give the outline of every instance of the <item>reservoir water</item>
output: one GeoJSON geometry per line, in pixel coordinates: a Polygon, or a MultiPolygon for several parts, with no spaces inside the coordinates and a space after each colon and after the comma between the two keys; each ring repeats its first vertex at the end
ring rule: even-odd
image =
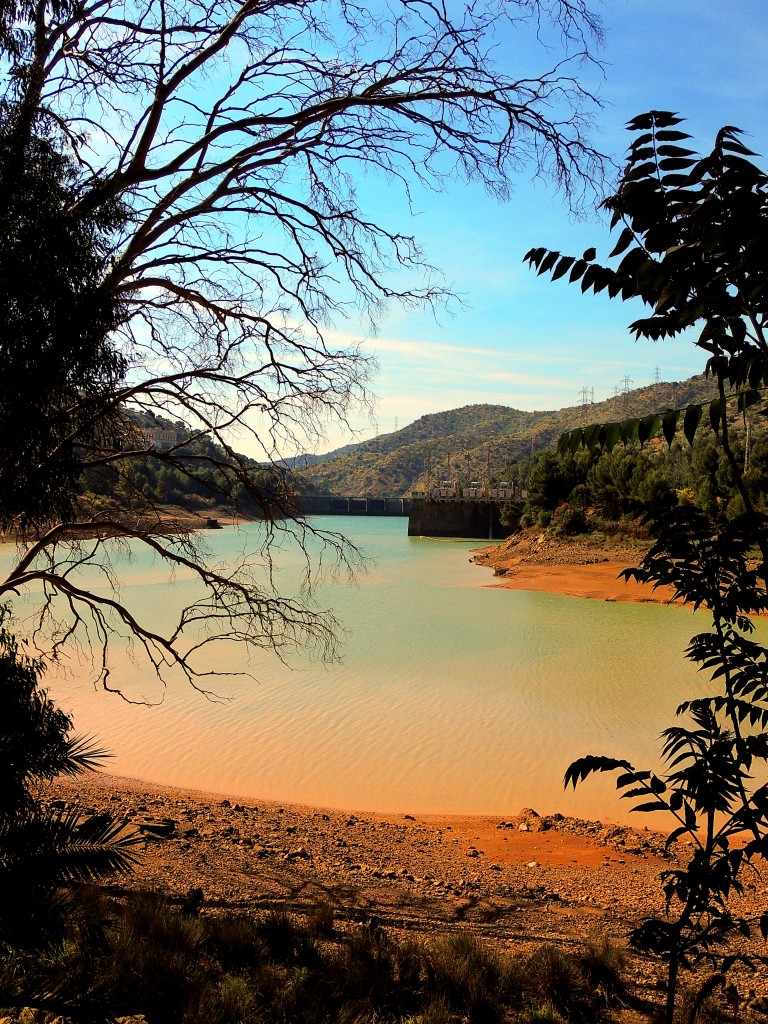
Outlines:
{"type": "MultiPolygon", "coordinates": [[[[327,665],[299,656],[286,665],[267,651],[245,663],[242,653],[222,644],[210,664],[229,670],[249,669],[255,679],[220,679],[213,685],[224,702],[211,702],[180,680],[164,688],[124,643],[113,646],[111,682],[133,698],[159,703],[137,707],[94,687],[88,665],[71,662],[67,671],[49,672],[47,682],[53,696],[74,718],[78,732],[96,735],[114,754],[106,768],[116,774],[241,796],[365,810],[480,812],[510,816],[524,807],[626,821],[629,809],[618,801],[610,778],[588,781],[576,791],[563,792],[562,775],[570,760],[587,752],[621,756],[644,768],[657,765],[658,733],[672,722],[675,706],[707,684],[681,656],[690,637],[708,623],[685,609],[649,604],[612,603],[493,588],[490,571],[468,563],[474,542],[408,538],[403,518],[330,517],[315,524],[348,535],[372,561],[357,583],[330,579],[316,591],[319,605],[332,608],[345,629],[341,663],[327,665]]],[[[114,557],[126,601],[154,623],[159,624],[194,591],[194,581],[180,571],[172,582],[150,553],[139,550],[114,557]]],[[[214,560],[227,561],[260,544],[262,526],[251,524],[204,535],[214,560]]],[[[289,588],[300,560],[289,544],[276,559],[289,588]]]]}

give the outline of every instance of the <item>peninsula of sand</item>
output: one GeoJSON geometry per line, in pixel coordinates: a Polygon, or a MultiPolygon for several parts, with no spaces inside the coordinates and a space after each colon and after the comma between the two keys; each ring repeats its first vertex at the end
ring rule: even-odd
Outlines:
{"type": "Polygon", "coordinates": [[[494,579],[486,585],[509,589],[539,591],[575,597],[609,601],[669,603],[673,596],[668,588],[655,589],[621,577],[622,570],[638,565],[650,543],[640,535],[559,537],[547,531],[531,529],[514,534],[500,543],[477,549],[473,559],[477,565],[494,569],[494,579]]]}

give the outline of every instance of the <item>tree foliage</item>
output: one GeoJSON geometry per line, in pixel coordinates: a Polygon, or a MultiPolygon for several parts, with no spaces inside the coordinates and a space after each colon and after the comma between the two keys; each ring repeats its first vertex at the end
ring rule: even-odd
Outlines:
{"type": "MultiPolygon", "coordinates": [[[[0,617],[0,764],[3,785],[0,794],[0,963],[10,955],[33,951],[40,952],[57,944],[76,924],[80,902],[76,884],[102,879],[131,866],[133,840],[110,815],[91,815],[76,807],[52,807],[41,802],[40,786],[60,775],[76,776],[99,765],[106,755],[89,740],[73,735],[71,719],[56,707],[39,684],[44,669],[42,663],[25,655],[4,624],[8,612],[5,607],[0,617]]],[[[13,994],[5,990],[0,997],[5,1006],[13,994]]]]}
{"type": "MultiPolygon", "coordinates": [[[[553,177],[573,200],[599,175],[601,160],[585,136],[593,100],[579,85],[575,72],[600,28],[582,0],[472,4],[450,16],[442,7],[401,0],[393,5],[294,3],[289,0],[207,0],[194,6],[169,0],[122,0],[118,3],[14,0],[0,11],[0,60],[3,70],[0,176],[9,206],[0,255],[0,344],[18,363],[0,385],[0,526],[21,533],[29,543],[0,593],[43,583],[46,603],[42,622],[56,630],[53,595],[64,595],[70,619],[58,636],[83,622],[102,646],[115,628],[135,637],[159,673],[172,666],[194,681],[200,673],[198,635],[185,645],[189,628],[205,614],[211,634],[287,651],[300,644],[333,653],[334,624],[302,599],[285,600],[263,570],[274,534],[290,527],[299,538],[314,526],[302,520],[288,487],[265,494],[254,464],[269,467],[290,450],[304,450],[331,416],[345,420],[350,407],[365,400],[370,364],[357,350],[335,347],[327,328],[351,315],[374,321],[389,301],[416,307],[441,302],[446,295],[411,235],[370,216],[355,192],[358,180],[374,174],[401,188],[406,208],[418,188],[440,188],[458,173],[503,198],[521,164],[553,177]],[[193,538],[176,528],[159,534],[155,491],[140,481],[145,468],[222,481],[224,496],[236,503],[244,497],[270,521],[258,562],[211,570],[193,538]],[[143,541],[170,565],[193,571],[206,595],[164,636],[127,611],[113,585],[106,535],[143,541]],[[491,41],[500,19],[514,28],[552,26],[566,56],[548,71],[509,74],[492,63],[491,41]],[[129,410],[182,419],[189,429],[183,445],[158,450],[135,425],[129,410]],[[75,499],[75,482],[83,474],[110,474],[119,503],[75,499]],[[105,588],[82,589],[76,575],[84,563],[103,567],[105,588]]],[[[342,563],[356,554],[331,535],[323,536],[342,563]]]]}
{"type": "Polygon", "coordinates": [[[120,301],[97,290],[109,266],[111,235],[126,219],[122,205],[112,200],[85,216],[71,212],[78,196],[78,167],[49,138],[37,135],[18,139],[17,111],[8,102],[0,104],[0,190],[4,198],[0,214],[0,357],[4,371],[0,379],[0,431],[5,439],[0,449],[0,529],[33,530],[56,518],[73,518],[76,488],[83,461],[76,442],[85,440],[121,444],[120,432],[113,411],[116,390],[126,373],[126,359],[108,338],[120,321],[120,301]]]}
{"type": "Polygon", "coordinates": [[[752,163],[737,128],[721,128],[711,153],[702,159],[684,145],[689,137],[678,128],[679,117],[655,110],[629,123],[636,136],[617,191],[603,203],[621,233],[610,256],[619,261],[615,269],[596,264],[594,248],[579,260],[541,249],[531,250],[526,259],[540,271],[581,283],[582,291],[607,289],[611,296],[643,299],[652,313],[630,325],[634,336],[659,340],[699,326],[696,343],[707,355],[707,369],[718,390],[707,411],[699,405],[623,423],[596,424],[562,438],[562,451],[613,449],[617,443],[645,442],[661,431],[671,447],[679,425],[691,445],[702,422],[712,429],[725,456],[727,473],[720,472],[717,448],[701,447],[701,466],[712,488],[733,486],[742,502],[735,515],[714,497],[702,508],[686,502],[648,517],[656,541],[638,567],[623,574],[653,586],[670,586],[676,598],[709,615],[712,628],[693,637],[686,655],[710,679],[710,687],[676,709],[681,722],[663,732],[664,773],[637,769],[624,759],[589,755],[574,762],[566,772],[566,783],[576,784],[595,772],[617,772],[616,787],[638,812],[662,811],[676,819],[667,844],[686,836],[694,849],[689,859],[662,874],[667,914],[646,919],[630,933],[634,946],[660,956],[668,965],[666,1024],[673,1020],[679,971],[706,960],[726,972],[736,959],[727,942],[736,932],[749,936],[754,924],[768,937],[768,912],[753,921],[734,913],[728,899],[743,890],[742,869],[768,854],[768,691],[765,680],[768,651],[752,639],[751,616],[768,610],[768,534],[765,509],[748,483],[749,472],[733,445],[729,415],[759,404],[768,381],[766,262],[768,176],[752,163]]]}
{"type": "Polygon", "coordinates": [[[651,315],[634,321],[629,328],[636,338],[660,340],[700,325],[696,345],[707,354],[707,370],[718,383],[718,395],[705,407],[698,404],[622,423],[595,425],[582,432],[572,432],[569,442],[573,450],[582,443],[611,450],[618,441],[648,440],[661,432],[669,444],[680,427],[690,443],[702,421],[727,436],[727,395],[732,390],[740,412],[760,401],[760,389],[768,384],[768,339],[765,331],[768,314],[768,245],[768,175],[748,159],[755,155],[741,142],[742,131],[729,125],[720,130],[711,153],[701,158],[685,145],[691,137],[677,127],[682,120],[670,112],[652,111],[629,121],[628,130],[638,133],[629,150],[627,163],[617,191],[602,203],[611,215],[611,229],[621,228],[611,255],[617,265],[613,268],[596,262],[596,249],[587,249],[580,259],[541,248],[531,249],[525,258],[538,272],[580,283],[581,291],[606,292],[612,297],[641,299],[652,309],[651,315]]]}

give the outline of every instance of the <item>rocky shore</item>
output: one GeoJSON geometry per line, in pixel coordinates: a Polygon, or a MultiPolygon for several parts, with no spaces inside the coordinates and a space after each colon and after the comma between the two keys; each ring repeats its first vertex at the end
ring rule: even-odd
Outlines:
{"type": "MultiPolygon", "coordinates": [[[[210,912],[285,909],[298,916],[329,907],[337,920],[352,922],[371,918],[386,927],[422,935],[464,929],[523,952],[546,942],[569,946],[595,936],[610,936],[621,942],[634,921],[663,909],[658,873],[686,854],[685,848],[665,853],[663,837],[656,832],[552,815],[544,818],[529,807],[506,819],[469,816],[386,815],[284,805],[150,785],[144,782],[98,774],[85,780],[59,782],[47,790],[44,798],[111,812],[139,837],[137,870],[117,882],[115,892],[132,889],[155,890],[181,904],[193,899],[210,912]]],[[[635,956],[631,971],[636,984],[651,997],[659,981],[659,965],[635,956]]],[[[749,882],[744,900],[754,909],[765,907],[768,886],[757,876],[749,882]]],[[[768,973],[749,983],[762,992],[768,981],[768,973]]]]}

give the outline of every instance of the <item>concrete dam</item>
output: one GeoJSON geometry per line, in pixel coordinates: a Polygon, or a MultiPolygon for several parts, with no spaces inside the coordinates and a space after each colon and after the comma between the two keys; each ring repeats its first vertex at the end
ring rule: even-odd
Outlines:
{"type": "Polygon", "coordinates": [[[307,515],[350,515],[373,516],[400,516],[405,517],[410,514],[411,498],[321,495],[303,495],[299,499],[302,512],[307,515]]]}
{"type": "Polygon", "coordinates": [[[459,497],[414,496],[410,498],[324,495],[305,495],[300,498],[301,511],[307,515],[395,516],[408,518],[408,536],[447,537],[478,539],[503,539],[513,532],[515,526],[503,526],[500,517],[502,504],[523,504],[517,501],[491,499],[484,497],[459,497]]]}
{"type": "Polygon", "coordinates": [[[501,505],[510,503],[478,498],[459,498],[443,499],[432,497],[413,497],[411,501],[408,529],[409,536],[447,537],[478,539],[502,539],[514,532],[515,526],[503,526],[500,519],[501,505]]]}

